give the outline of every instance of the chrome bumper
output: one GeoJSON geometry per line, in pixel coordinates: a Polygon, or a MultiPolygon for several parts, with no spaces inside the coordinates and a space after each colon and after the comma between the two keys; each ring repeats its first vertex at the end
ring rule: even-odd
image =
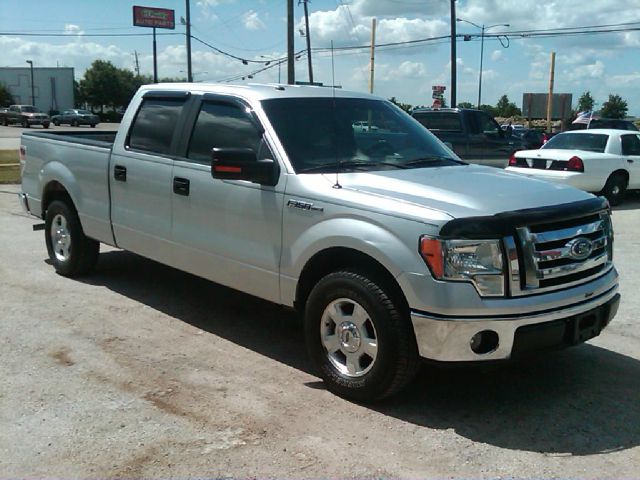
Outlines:
{"type": "Polygon", "coordinates": [[[426,313],[412,311],[411,317],[420,355],[425,358],[440,361],[454,362],[501,360],[511,358],[516,331],[520,327],[551,322],[555,320],[566,319],[588,312],[602,306],[616,298],[618,287],[617,283],[611,289],[596,297],[572,306],[554,310],[518,316],[488,317],[449,317],[433,316],[426,313]],[[471,339],[476,334],[487,330],[495,332],[498,336],[498,345],[493,351],[482,354],[475,353],[471,348],[471,339]]]}

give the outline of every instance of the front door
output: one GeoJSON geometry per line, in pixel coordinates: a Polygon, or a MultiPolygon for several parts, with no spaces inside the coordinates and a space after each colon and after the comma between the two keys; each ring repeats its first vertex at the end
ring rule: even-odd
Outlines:
{"type": "Polygon", "coordinates": [[[282,174],[277,186],[265,186],[245,181],[213,179],[211,175],[211,152],[213,148],[252,148],[259,158],[274,158],[266,142],[261,128],[247,106],[235,98],[217,95],[204,95],[194,117],[193,128],[184,131],[181,159],[176,159],[173,170],[173,211],[172,238],[180,252],[178,260],[180,268],[211,280],[275,302],[279,301],[279,268],[281,248],[284,178],[282,174]]]}
{"type": "Polygon", "coordinates": [[[640,189],[640,134],[636,133],[629,133],[621,136],[621,143],[622,153],[625,158],[625,165],[629,173],[628,189],[640,189]]]}

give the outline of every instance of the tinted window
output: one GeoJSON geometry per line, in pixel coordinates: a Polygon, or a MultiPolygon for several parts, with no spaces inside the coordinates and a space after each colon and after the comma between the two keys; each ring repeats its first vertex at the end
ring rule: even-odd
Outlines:
{"type": "Polygon", "coordinates": [[[638,135],[633,134],[621,135],[622,147],[622,153],[625,155],[640,155],[640,139],[638,135]]]}
{"type": "Polygon", "coordinates": [[[415,168],[456,165],[462,163],[450,153],[442,143],[424,128],[412,121],[409,116],[388,102],[368,99],[319,97],[315,98],[289,98],[264,100],[262,104],[296,172],[322,173],[327,172],[415,168]],[[363,120],[367,118],[367,130],[363,131],[363,120]]]}
{"type": "Polygon", "coordinates": [[[185,101],[184,99],[164,99],[152,98],[144,100],[133,122],[130,132],[128,145],[130,148],[164,154],[168,154],[170,150],[171,141],[180,115],[185,101]]]}
{"type": "Polygon", "coordinates": [[[605,151],[606,145],[609,137],[605,134],[575,133],[563,133],[556,135],[545,144],[543,145],[542,149],[557,149],[580,150],[599,152],[601,153],[605,151]]]}
{"type": "Polygon", "coordinates": [[[415,119],[427,128],[431,130],[454,131],[462,131],[460,115],[461,114],[453,112],[415,112],[413,115],[415,119]]]}
{"type": "Polygon", "coordinates": [[[258,156],[262,137],[252,120],[247,114],[235,105],[215,102],[204,102],[199,113],[191,138],[187,158],[202,162],[210,162],[212,148],[252,148],[258,156]]]}
{"type": "Polygon", "coordinates": [[[476,133],[494,134],[498,135],[501,130],[496,122],[488,115],[482,112],[473,112],[475,117],[476,122],[478,131],[476,133]]]}

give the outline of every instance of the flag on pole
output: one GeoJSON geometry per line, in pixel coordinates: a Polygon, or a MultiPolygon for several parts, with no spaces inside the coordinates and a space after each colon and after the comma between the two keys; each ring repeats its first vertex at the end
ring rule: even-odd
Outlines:
{"type": "Polygon", "coordinates": [[[574,124],[589,124],[593,117],[593,111],[589,110],[589,111],[578,112],[576,119],[571,123],[574,124]]]}

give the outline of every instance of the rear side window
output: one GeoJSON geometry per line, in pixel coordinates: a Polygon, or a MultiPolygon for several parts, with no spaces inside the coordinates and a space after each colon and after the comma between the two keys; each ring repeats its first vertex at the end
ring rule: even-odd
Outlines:
{"type": "Polygon", "coordinates": [[[161,154],[169,154],[173,135],[178,123],[178,119],[181,113],[185,103],[185,99],[175,99],[151,98],[144,100],[133,122],[129,135],[128,146],[133,149],[141,150],[161,154]]]}
{"type": "Polygon", "coordinates": [[[414,118],[429,130],[450,131],[456,131],[458,132],[462,130],[460,116],[458,113],[439,112],[414,112],[414,118]]]}
{"type": "Polygon", "coordinates": [[[260,156],[260,150],[262,135],[246,112],[235,105],[221,102],[203,102],[191,138],[187,155],[189,159],[206,163],[211,162],[211,153],[213,148],[251,148],[260,156]]]}
{"type": "Polygon", "coordinates": [[[640,155],[640,138],[635,134],[621,135],[622,147],[622,155],[640,155]]]}

